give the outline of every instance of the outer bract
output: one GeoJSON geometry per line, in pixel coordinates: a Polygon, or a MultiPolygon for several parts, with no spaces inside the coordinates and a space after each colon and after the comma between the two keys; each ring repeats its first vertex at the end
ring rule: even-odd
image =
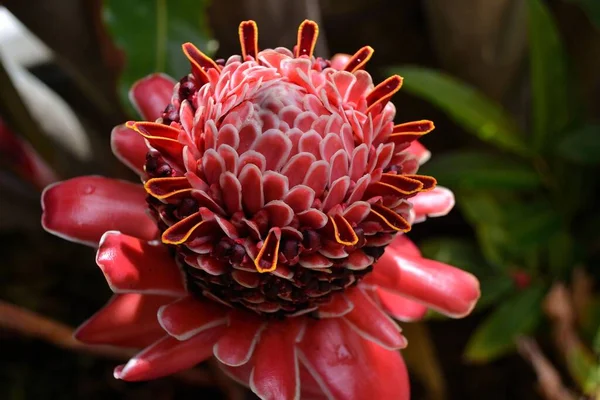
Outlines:
{"type": "Polygon", "coordinates": [[[265,399],[324,398],[349,399],[405,399],[409,397],[408,377],[399,351],[407,342],[393,319],[409,322],[421,318],[429,307],[453,317],[468,315],[479,296],[479,283],[470,273],[424,258],[404,234],[414,221],[447,214],[455,202],[451,191],[436,186],[435,179],[417,174],[418,167],[430,154],[415,140],[434,128],[429,120],[394,125],[395,108],[389,101],[403,81],[396,75],[375,86],[369,74],[361,69],[374,52],[368,45],[352,56],[338,55],[331,61],[312,56],[319,28],[312,20],[301,23],[294,51],[281,48],[258,51],[258,29],[252,20],[240,24],[242,55],[215,62],[188,42],[182,47],[191,64],[191,74],[176,83],[164,75],[152,75],[138,82],[131,90],[131,99],[148,122],[129,122],[112,130],[112,147],[117,157],[141,176],[143,186],[100,177],[79,177],[47,188],[43,195],[43,225],[50,233],[98,247],[97,261],[115,295],[107,305],[78,329],[76,336],[83,342],[145,348],[126,364],[116,368],[115,377],[131,381],[156,378],[188,368],[214,355],[225,372],[265,399]]]}

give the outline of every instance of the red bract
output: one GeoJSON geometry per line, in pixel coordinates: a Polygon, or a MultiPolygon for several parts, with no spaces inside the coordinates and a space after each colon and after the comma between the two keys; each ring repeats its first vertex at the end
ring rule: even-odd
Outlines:
{"type": "Polygon", "coordinates": [[[53,171],[33,148],[26,142],[13,133],[0,117],[0,157],[4,165],[15,172],[21,177],[33,185],[40,190],[49,184],[58,180],[55,173],[53,171]]]}
{"type": "Polygon", "coordinates": [[[318,398],[365,399],[407,399],[409,391],[405,367],[398,350],[407,344],[392,317],[405,322],[421,318],[429,307],[456,318],[469,314],[479,296],[478,282],[472,275],[450,266],[424,258],[404,234],[413,221],[446,214],[455,201],[450,190],[435,187],[435,179],[415,173],[430,153],[414,140],[433,129],[430,120],[393,125],[395,109],[388,99],[400,88],[402,79],[396,75],[374,87],[370,75],[361,69],[374,51],[367,46],[352,56],[336,56],[332,62],[312,56],[318,28],[311,20],[301,24],[295,49],[258,50],[256,25],[251,20],[240,25],[241,54],[226,61],[213,61],[189,43],[182,45],[193,71],[176,84],[163,74],[147,77],[132,87],[131,99],[148,122],[130,122],[113,130],[112,145],[116,156],[140,175],[144,186],[98,177],[77,178],[47,188],[43,196],[44,228],[69,239],[98,246],[97,261],[116,297],[79,329],[76,336],[84,342],[146,348],[114,373],[117,378],[134,381],[161,377],[192,366],[214,355],[227,373],[265,399],[318,398]]]}

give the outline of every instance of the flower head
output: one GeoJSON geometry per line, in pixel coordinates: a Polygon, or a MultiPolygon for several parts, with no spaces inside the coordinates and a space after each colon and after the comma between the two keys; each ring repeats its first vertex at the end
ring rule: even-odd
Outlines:
{"type": "Polygon", "coordinates": [[[421,318],[427,306],[456,317],[469,313],[480,293],[475,277],[447,265],[422,258],[417,248],[404,236],[412,222],[447,213],[454,203],[451,191],[436,186],[435,179],[415,173],[429,153],[415,140],[434,128],[429,120],[394,125],[395,108],[389,101],[403,81],[396,75],[375,86],[369,74],[361,69],[374,52],[368,45],[352,56],[337,55],[332,61],[312,56],[319,28],[312,20],[301,23],[294,52],[281,48],[258,51],[258,29],[252,20],[239,26],[242,55],[214,61],[188,42],[182,48],[191,64],[191,73],[176,84],[163,75],[153,75],[135,84],[130,96],[143,116],[156,122],[130,122],[113,130],[112,143],[115,154],[142,177],[143,186],[97,177],[76,178],[48,188],[43,195],[43,225],[49,232],[98,246],[97,261],[116,297],[79,329],[76,337],[85,342],[147,348],[115,372],[116,377],[127,380],[150,379],[186,369],[214,354],[226,372],[248,386],[261,398],[288,399],[301,395],[336,398],[407,398],[407,375],[398,350],[407,344],[399,328],[385,313],[404,321],[421,318]]]}

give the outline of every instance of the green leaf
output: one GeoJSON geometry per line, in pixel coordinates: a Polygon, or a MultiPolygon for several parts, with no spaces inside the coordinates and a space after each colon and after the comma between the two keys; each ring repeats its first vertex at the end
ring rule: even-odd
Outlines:
{"type": "Polygon", "coordinates": [[[188,74],[190,70],[189,64],[180,48],[184,42],[192,42],[205,53],[210,54],[214,49],[214,43],[210,39],[206,15],[208,0],[184,0],[174,1],[160,0],[148,1],[126,0],[105,0],[104,18],[117,45],[124,51],[126,59],[125,68],[121,76],[119,91],[124,104],[128,104],[128,90],[134,82],[151,73],[163,72],[177,79],[188,74]]]}
{"type": "Polygon", "coordinates": [[[518,293],[506,301],[489,315],[470,338],[465,351],[466,359],[473,362],[489,362],[508,353],[514,349],[514,342],[517,337],[533,332],[542,318],[541,304],[545,291],[544,285],[536,284],[518,293]]]}
{"type": "Polygon", "coordinates": [[[566,134],[558,144],[556,148],[557,154],[563,158],[578,164],[587,165],[596,165],[600,164],[600,125],[592,125],[590,124],[566,134]]]}
{"type": "Polygon", "coordinates": [[[501,148],[526,156],[529,152],[516,123],[500,106],[469,85],[443,73],[430,69],[415,67],[394,67],[387,71],[393,74],[398,74],[404,77],[403,87],[406,91],[429,101],[444,111],[467,131],[482,140],[501,148]]]}
{"type": "Polygon", "coordinates": [[[578,321],[580,334],[589,342],[593,342],[594,346],[598,345],[597,349],[600,356],[600,341],[595,341],[600,339],[598,335],[600,331],[600,296],[594,295],[591,299],[587,299],[587,304],[583,305],[583,309],[578,310],[579,314],[579,319],[578,321]]]}
{"type": "MultiPolygon", "coordinates": [[[[589,376],[584,385],[584,391],[588,396],[595,396],[596,399],[598,399],[600,391],[600,365],[596,362],[591,371],[589,376]]],[[[595,397],[590,397],[591,399],[595,397]]]]}
{"type": "Polygon", "coordinates": [[[457,203],[467,219],[473,225],[499,225],[503,223],[504,219],[504,209],[503,205],[515,203],[516,199],[511,194],[499,195],[485,191],[472,191],[462,190],[455,193],[458,199],[457,203]]]}
{"type": "Polygon", "coordinates": [[[596,354],[596,355],[600,355],[600,328],[598,328],[593,340],[593,349],[596,354]]]}
{"type": "Polygon", "coordinates": [[[574,345],[569,347],[566,355],[567,367],[570,375],[584,392],[589,394],[597,388],[598,384],[598,370],[593,353],[579,342],[574,345]]]}
{"type": "MultiPolygon", "coordinates": [[[[510,205],[505,211],[505,222],[512,246],[517,250],[533,248],[542,245],[546,247],[551,238],[560,231],[563,226],[561,215],[556,212],[547,202],[543,201],[530,200],[530,201],[510,205]]],[[[516,251],[511,254],[520,254],[520,252],[516,251]]]]}
{"type": "Polygon", "coordinates": [[[551,239],[564,228],[561,215],[556,212],[546,200],[528,197],[526,201],[520,197],[508,192],[462,191],[456,191],[457,203],[470,224],[474,227],[482,253],[489,264],[502,270],[506,270],[512,265],[518,264],[522,266],[527,262],[527,266],[530,271],[537,269],[539,261],[537,254],[541,249],[547,249],[551,239]]]}
{"type": "Polygon", "coordinates": [[[569,2],[579,5],[587,14],[589,18],[596,26],[596,27],[600,29],[600,2],[597,0],[566,0],[569,2]]]}
{"type": "Polygon", "coordinates": [[[515,289],[515,285],[513,279],[506,275],[493,275],[480,278],[480,284],[481,296],[476,305],[476,311],[481,311],[489,307],[502,301],[506,298],[510,296],[515,289]]]}
{"type": "Polygon", "coordinates": [[[528,19],[530,50],[530,62],[532,89],[533,111],[533,146],[536,151],[540,151],[552,143],[552,138],[565,129],[570,122],[571,116],[571,108],[575,105],[570,96],[567,61],[564,47],[550,12],[542,0],[528,0],[528,19]]]}
{"type": "Polygon", "coordinates": [[[456,191],[457,203],[467,220],[475,229],[481,251],[488,263],[494,267],[504,270],[508,267],[507,253],[509,238],[509,234],[506,229],[506,215],[507,205],[516,203],[515,197],[510,194],[506,193],[501,194],[482,191],[456,191]]]}
{"type": "Polygon", "coordinates": [[[457,151],[437,156],[422,167],[423,174],[435,176],[439,183],[454,189],[490,189],[521,190],[538,188],[541,184],[539,175],[531,166],[502,155],[494,154],[488,154],[476,151],[457,151]]]}
{"type": "Polygon", "coordinates": [[[552,277],[563,279],[567,278],[574,263],[573,255],[574,245],[574,240],[570,233],[566,230],[560,230],[552,235],[549,240],[548,253],[548,266],[552,277]]]}

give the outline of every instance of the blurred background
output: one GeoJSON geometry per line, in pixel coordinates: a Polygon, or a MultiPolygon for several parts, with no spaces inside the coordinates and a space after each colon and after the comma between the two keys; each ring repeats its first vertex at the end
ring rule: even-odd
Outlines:
{"type": "Polygon", "coordinates": [[[600,215],[597,173],[600,159],[600,0],[293,0],[155,0],[7,0],[0,4],[0,399],[169,399],[196,396],[208,399],[252,399],[252,395],[218,373],[211,363],[197,367],[192,373],[135,385],[115,380],[111,372],[128,354],[77,344],[71,337],[72,330],[104,304],[111,293],[94,261],[94,250],[53,237],[40,229],[40,192],[49,183],[83,174],[97,174],[136,180],[111,154],[109,142],[111,127],[136,116],[127,99],[127,87],[148,73],[163,71],[178,79],[190,70],[179,45],[189,40],[216,59],[239,53],[237,26],[245,18],[258,21],[261,48],[295,45],[297,25],[307,17],[321,24],[317,56],[351,53],[367,44],[376,49],[368,68],[377,83],[393,72],[405,77],[404,88],[393,98],[398,111],[396,122],[424,119],[435,120],[436,130],[422,141],[434,154],[422,170],[456,192],[457,206],[449,216],[414,226],[410,234],[428,256],[471,271],[481,280],[482,298],[472,316],[462,320],[449,320],[431,312],[423,322],[402,325],[410,344],[404,353],[411,375],[413,398],[431,400],[470,399],[600,399],[600,268],[600,215]]]}

